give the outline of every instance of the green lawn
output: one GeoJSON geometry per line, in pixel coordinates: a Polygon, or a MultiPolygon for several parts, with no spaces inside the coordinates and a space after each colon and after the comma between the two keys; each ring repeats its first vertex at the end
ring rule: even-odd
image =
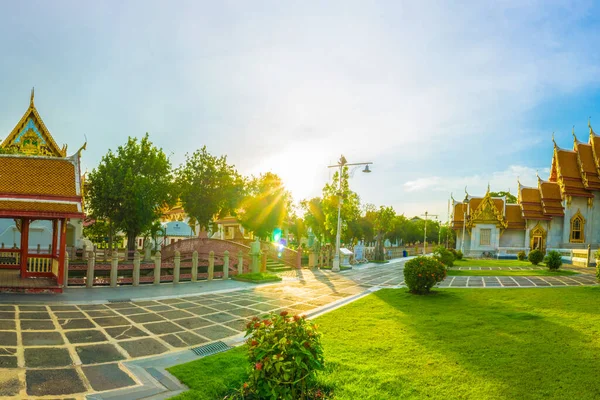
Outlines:
{"type": "Polygon", "coordinates": [[[574,271],[562,270],[555,271],[543,270],[534,270],[536,269],[529,270],[458,270],[450,268],[448,271],[448,276],[559,276],[576,275],[580,274],[574,271]]]}
{"type": "MultiPolygon", "coordinates": [[[[328,370],[319,377],[323,384],[334,388],[336,399],[600,399],[600,314],[598,310],[600,287],[572,287],[547,289],[462,290],[458,289],[441,289],[428,296],[409,295],[403,288],[382,290],[318,318],[322,333],[328,370]]],[[[236,387],[244,380],[245,347],[169,369],[193,390],[176,399],[221,399],[229,388],[236,387]]]]}
{"type": "MultiPolygon", "coordinates": [[[[526,260],[521,261],[514,259],[470,259],[454,260],[454,266],[477,267],[532,267],[535,266],[526,260]]],[[[541,262],[538,266],[545,266],[541,262]]]]}
{"type": "Polygon", "coordinates": [[[234,275],[232,279],[236,280],[255,283],[271,282],[276,281],[280,281],[283,279],[278,276],[270,273],[263,273],[259,272],[257,273],[249,273],[234,275]]]}

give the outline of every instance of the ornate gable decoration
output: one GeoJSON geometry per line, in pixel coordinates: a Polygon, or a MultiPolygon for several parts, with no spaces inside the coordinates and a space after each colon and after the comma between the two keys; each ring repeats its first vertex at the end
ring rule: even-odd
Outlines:
{"type": "Polygon", "coordinates": [[[470,229],[477,223],[489,223],[496,224],[500,228],[506,229],[508,227],[508,223],[504,217],[502,211],[497,209],[493,201],[488,187],[487,193],[475,211],[473,211],[467,225],[470,229]]]}
{"type": "Polygon", "coordinates": [[[66,153],[67,147],[59,148],[44,124],[34,105],[34,91],[32,90],[31,98],[29,107],[19,122],[12,131],[0,145],[0,148],[20,154],[38,156],[66,157],[66,153]]]}

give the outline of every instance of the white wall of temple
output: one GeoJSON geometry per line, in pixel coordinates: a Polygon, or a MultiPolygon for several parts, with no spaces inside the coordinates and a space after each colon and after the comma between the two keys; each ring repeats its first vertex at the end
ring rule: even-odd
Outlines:
{"type": "MultiPolygon", "coordinates": [[[[46,220],[35,220],[30,224],[29,243],[29,249],[36,249],[39,244],[40,249],[47,249],[52,242],[52,221],[46,220]]],[[[5,248],[20,247],[21,235],[16,226],[14,219],[0,218],[0,247],[3,242],[5,248]]],[[[82,246],[81,240],[83,236],[82,220],[78,219],[73,219],[68,223],[67,228],[66,245],[78,247],[82,246]]]]}
{"type": "Polygon", "coordinates": [[[511,229],[509,230],[505,230],[500,236],[499,243],[499,247],[524,247],[525,234],[525,230],[521,229],[511,229]]]}
{"type": "Polygon", "coordinates": [[[600,192],[594,192],[594,198],[592,212],[592,219],[590,225],[590,240],[585,240],[589,243],[593,243],[596,244],[600,243],[600,192]]]}
{"type": "Polygon", "coordinates": [[[564,217],[553,217],[549,224],[549,230],[547,231],[547,235],[546,248],[564,248],[563,243],[564,221],[564,217]]]}
{"type": "Polygon", "coordinates": [[[472,228],[470,252],[495,251],[499,246],[499,238],[500,240],[499,229],[493,224],[478,224],[472,228]],[[490,237],[489,244],[481,244],[481,231],[486,229],[490,229],[490,237]]]}

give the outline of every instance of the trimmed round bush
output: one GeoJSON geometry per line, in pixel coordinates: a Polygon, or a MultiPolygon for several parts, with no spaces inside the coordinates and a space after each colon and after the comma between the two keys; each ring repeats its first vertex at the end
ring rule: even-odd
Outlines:
{"type": "Polygon", "coordinates": [[[404,274],[405,282],[411,293],[420,294],[427,294],[434,285],[442,281],[447,276],[447,270],[445,265],[435,258],[420,256],[406,262],[404,269],[404,274]]]}
{"type": "Polygon", "coordinates": [[[244,383],[239,396],[232,398],[245,399],[283,399],[287,400],[313,398],[309,394],[315,387],[315,375],[317,371],[324,369],[324,356],[321,341],[321,335],[317,330],[317,325],[307,320],[302,316],[290,316],[286,310],[278,314],[272,313],[263,319],[255,317],[247,324],[246,334],[248,349],[248,359],[250,366],[248,382],[244,383]]]}
{"type": "Polygon", "coordinates": [[[453,263],[455,258],[452,252],[442,246],[439,246],[434,249],[433,253],[433,257],[435,258],[447,267],[453,267],[453,263]]]}
{"type": "Polygon", "coordinates": [[[553,251],[548,252],[544,259],[544,262],[549,269],[550,270],[557,270],[561,267],[562,263],[562,258],[561,254],[557,251],[553,250],[553,251]]]}
{"type": "Polygon", "coordinates": [[[518,260],[523,261],[525,260],[527,256],[525,252],[523,251],[519,251],[517,254],[517,256],[518,260]]]}
{"type": "Polygon", "coordinates": [[[535,249],[530,252],[528,256],[528,260],[534,265],[537,265],[544,260],[544,253],[542,253],[539,249],[535,249]]]}
{"type": "Polygon", "coordinates": [[[461,250],[457,250],[455,255],[455,259],[458,260],[462,260],[463,258],[463,252],[461,250]]]}

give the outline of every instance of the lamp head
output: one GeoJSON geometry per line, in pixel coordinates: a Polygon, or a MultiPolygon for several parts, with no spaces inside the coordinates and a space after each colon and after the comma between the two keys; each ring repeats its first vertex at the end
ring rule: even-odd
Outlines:
{"type": "Polygon", "coordinates": [[[364,173],[368,173],[373,172],[369,169],[369,165],[367,164],[362,172],[364,173]]]}

